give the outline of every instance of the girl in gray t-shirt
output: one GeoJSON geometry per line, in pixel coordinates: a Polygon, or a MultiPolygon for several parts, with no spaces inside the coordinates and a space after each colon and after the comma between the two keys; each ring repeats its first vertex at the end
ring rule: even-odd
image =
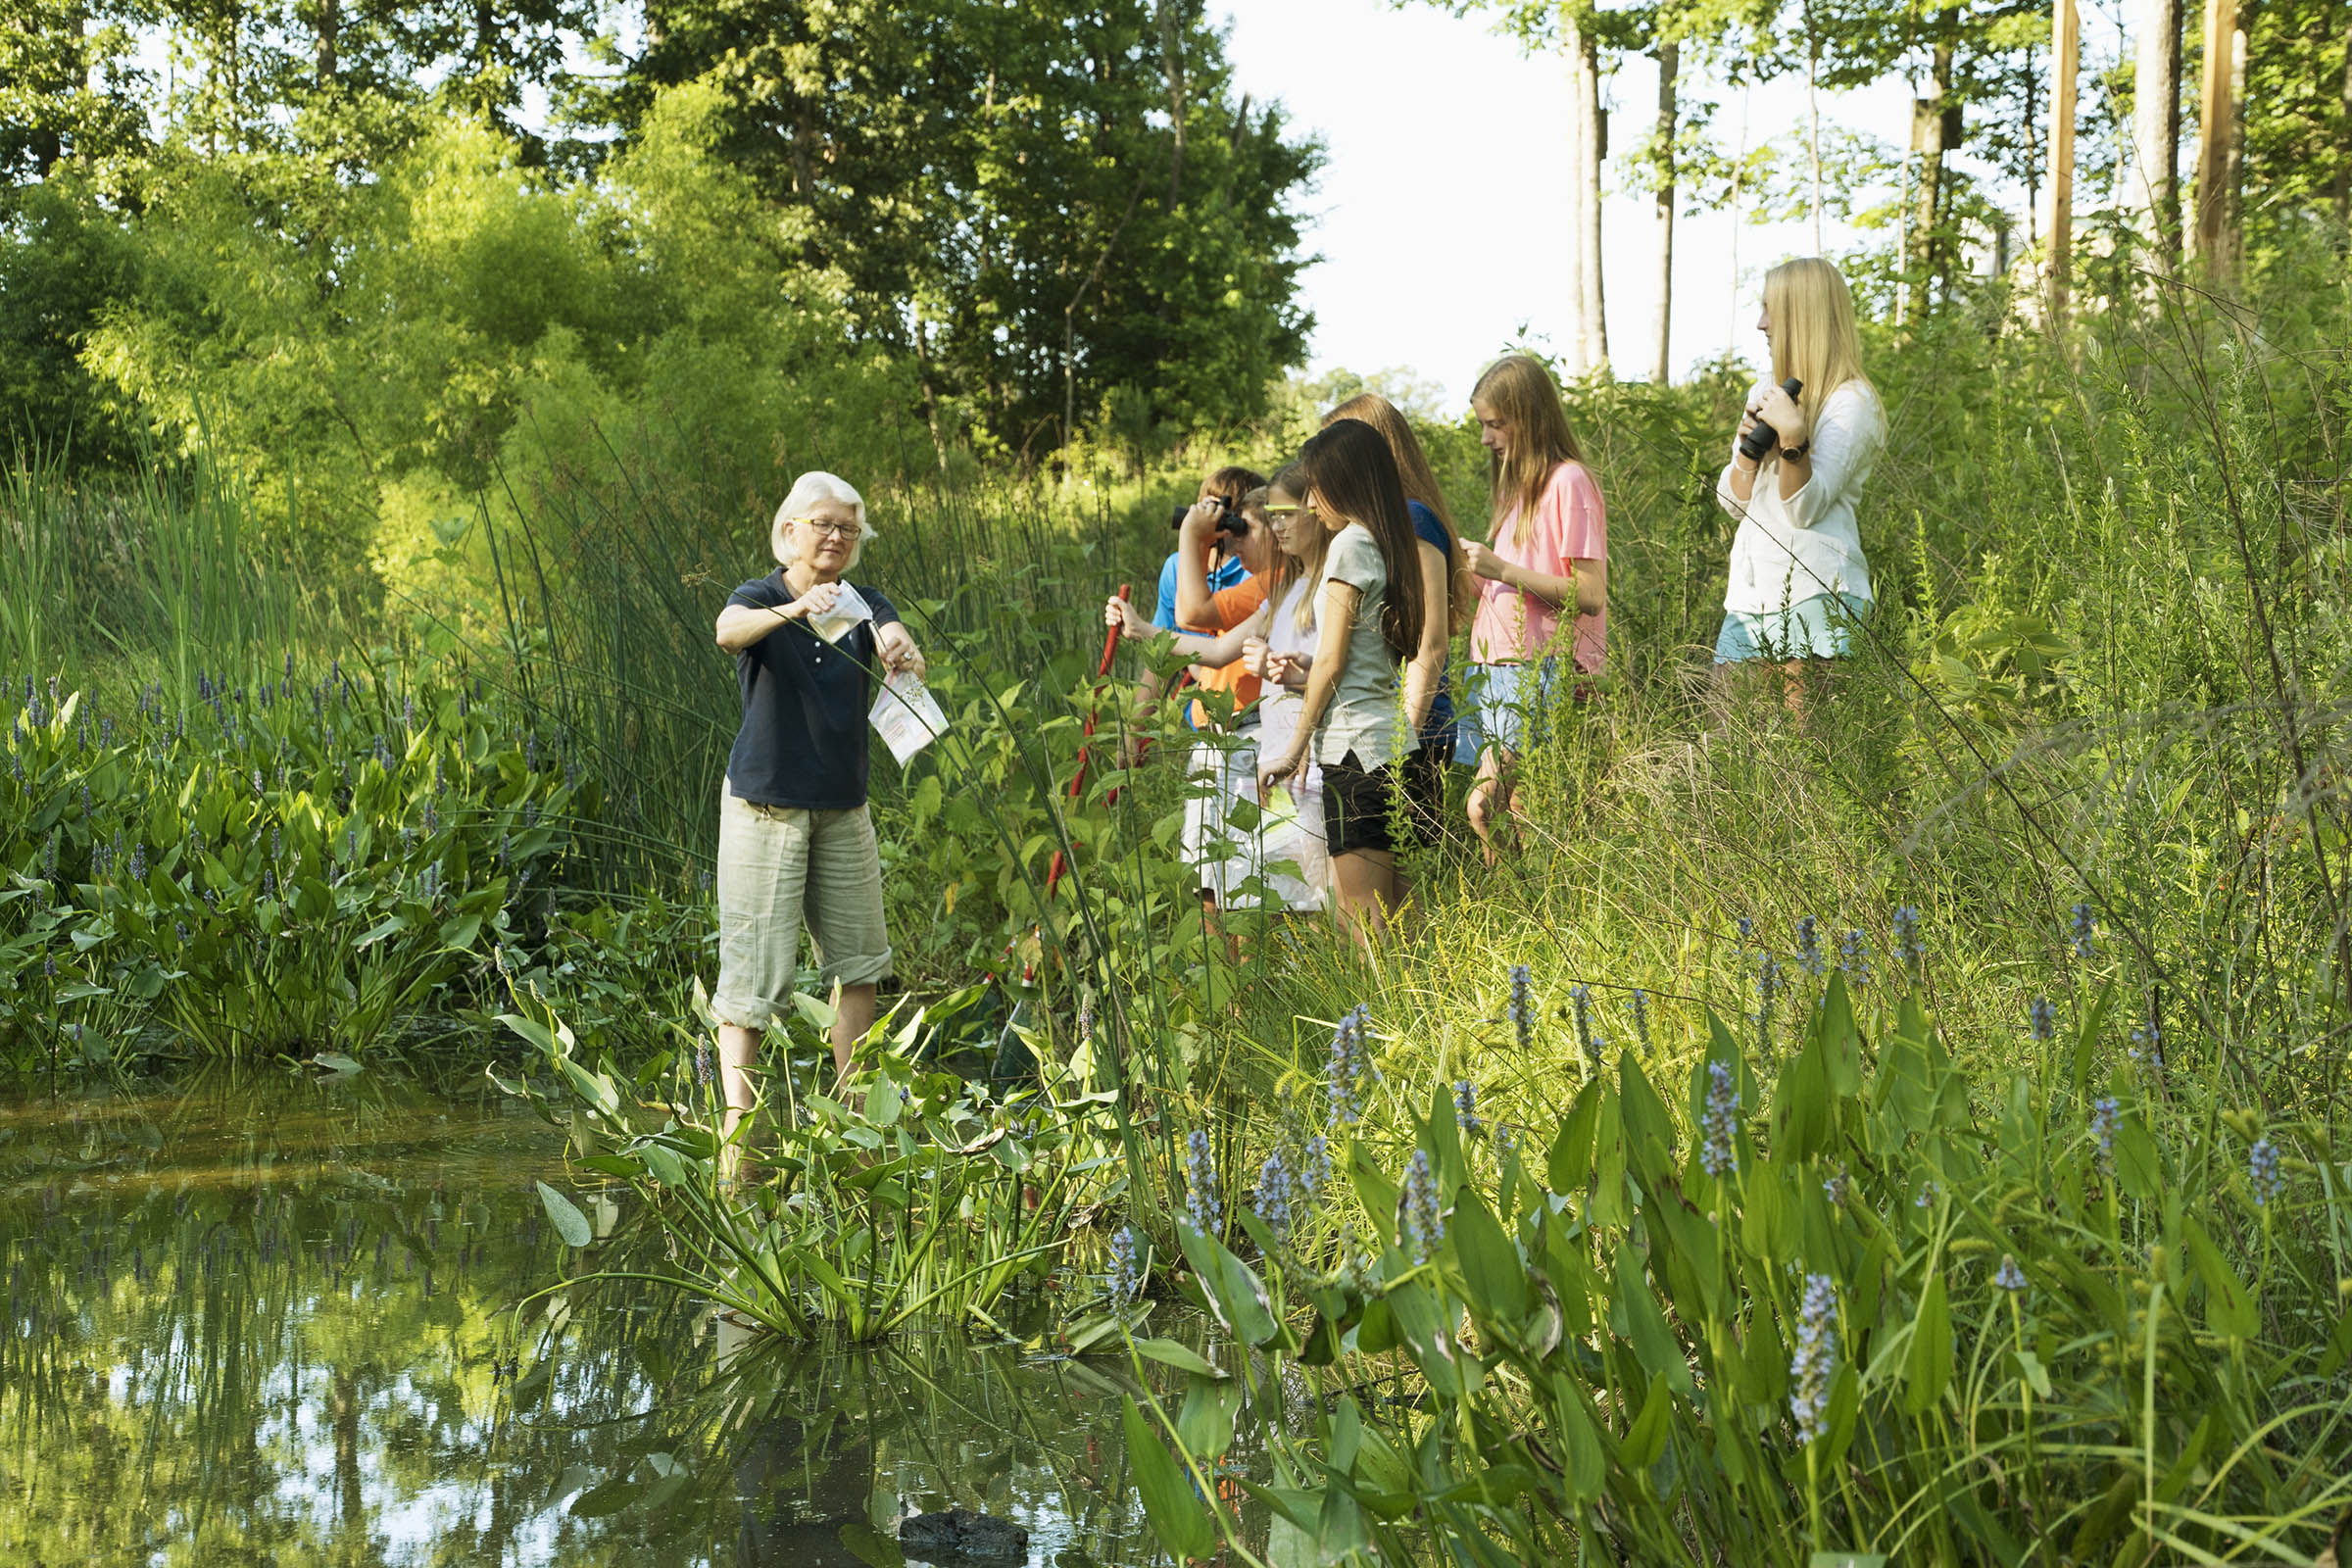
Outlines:
{"type": "Polygon", "coordinates": [[[1261,789],[1269,791],[1297,773],[1311,754],[1323,766],[1325,829],[1336,908],[1350,930],[1367,945],[1384,930],[1398,901],[1396,858],[1399,761],[1412,745],[1398,702],[1397,666],[1419,647],[1424,606],[1416,540],[1396,461],[1386,442],[1368,423],[1338,419],[1307,442],[1301,453],[1310,504],[1331,535],[1318,589],[1318,648],[1309,673],[1296,734],[1287,748],[1261,767],[1261,789]]]}

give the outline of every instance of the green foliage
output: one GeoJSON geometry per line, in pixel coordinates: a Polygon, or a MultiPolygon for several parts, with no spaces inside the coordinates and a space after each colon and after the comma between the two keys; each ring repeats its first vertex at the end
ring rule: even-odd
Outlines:
{"type": "MultiPolygon", "coordinates": [[[[669,1242],[669,1267],[609,1276],[646,1278],[713,1301],[752,1325],[798,1338],[834,1328],[856,1342],[889,1335],[918,1317],[992,1319],[1012,1295],[1034,1291],[1071,1243],[1071,1227],[1121,1189],[1112,1119],[1102,1100],[1064,1080],[1057,1095],[1036,1086],[1004,1095],[925,1065],[943,1024],[976,1000],[970,992],[910,1015],[891,1034],[885,1019],[861,1049],[867,1070],[827,1093],[803,1085],[791,1060],[765,1078],[772,1106],[725,1136],[708,1038],[681,1031],[682,1050],[655,1056],[631,1077],[605,1060],[584,1064],[569,1028],[509,1013],[501,1020],[542,1052],[553,1095],[528,1080],[492,1079],[552,1121],[567,1121],[586,1167],[627,1184],[669,1242]]],[[[557,1230],[572,1248],[590,1248],[596,1237],[574,1203],[542,1182],[539,1193],[557,1230]]],[[[810,1015],[829,1025],[829,1010],[810,1003],[810,1015]]],[[[808,1066],[830,1074],[821,1053],[808,1066]]]]}
{"type": "MultiPolygon", "coordinates": [[[[1428,1204],[1366,1202],[1369,1252],[1347,1247],[1329,1270],[1252,1226],[1271,1253],[1258,1271],[1190,1230],[1185,1252],[1221,1317],[1274,1319],[1244,1337],[1271,1356],[1250,1377],[1306,1380],[1319,1396],[1306,1426],[1269,1431],[1276,1480],[1252,1491],[1336,1561],[1367,1546],[1384,1560],[1567,1561],[1604,1536],[1638,1560],[1803,1560],[1808,1550],[1986,1564],[2060,1550],[2078,1560],[2316,1548],[2352,1488],[2323,1456],[2344,1443],[2346,1306],[2333,1288],[2347,1207],[2330,1128],[2219,1110],[2200,1086],[2143,1067],[2086,1081],[2077,1041],[2058,1039],[1988,1083],[1957,1064],[1916,991],[1856,1030],[1841,974],[1815,995],[1793,1055],[1745,1061],[1722,1025],[1688,1047],[1689,1103],[1657,1100],[1634,1050],[1576,1093],[1567,1118],[1473,1130],[1440,1095],[1411,1132],[1428,1204]],[[1368,1419],[1344,1391],[1399,1379],[1412,1394],[1390,1416],[1368,1419]],[[2278,1192],[2246,1174],[2255,1137],[2284,1152],[2278,1192]]],[[[1148,1477],[1159,1443],[1129,1420],[1130,1447],[1148,1477]]]]}

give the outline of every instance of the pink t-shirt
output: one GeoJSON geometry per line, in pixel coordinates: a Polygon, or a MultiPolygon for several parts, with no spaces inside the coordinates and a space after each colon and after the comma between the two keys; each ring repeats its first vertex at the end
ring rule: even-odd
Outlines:
{"type": "MultiPolygon", "coordinates": [[[[1605,562],[1608,547],[1602,497],[1588,470],[1580,463],[1564,462],[1554,468],[1540,500],[1533,526],[1513,532],[1517,508],[1496,522],[1489,549],[1511,564],[1552,575],[1572,576],[1576,560],[1605,562]]],[[[1550,650],[1563,609],[1493,579],[1481,582],[1481,601],[1472,626],[1472,660],[1479,662],[1535,662],[1550,650]]],[[[1598,614],[1576,616],[1574,662],[1580,673],[1596,673],[1603,667],[1607,617],[1605,606],[1598,614]]]]}

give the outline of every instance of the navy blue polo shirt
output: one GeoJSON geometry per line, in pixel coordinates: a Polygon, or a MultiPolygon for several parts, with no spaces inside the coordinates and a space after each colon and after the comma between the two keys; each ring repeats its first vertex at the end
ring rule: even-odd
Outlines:
{"type": "MultiPolygon", "coordinates": [[[[756,804],[792,808],[848,809],[866,804],[868,776],[867,717],[880,665],[875,629],[901,618],[889,601],[870,584],[850,584],[873,611],[874,620],[858,624],[837,643],[829,645],[800,621],[786,621],[737,655],[743,721],[729,758],[726,777],[735,796],[756,804]]],[[[779,611],[796,597],[779,571],[738,586],[728,605],[779,611]]]]}

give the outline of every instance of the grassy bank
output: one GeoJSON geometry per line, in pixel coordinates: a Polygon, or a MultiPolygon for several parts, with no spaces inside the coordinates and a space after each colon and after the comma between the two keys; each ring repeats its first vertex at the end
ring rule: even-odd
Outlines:
{"type": "MultiPolygon", "coordinates": [[[[1101,594],[1156,569],[1168,494],[1146,480],[888,494],[869,568],[916,621],[955,729],[906,772],[876,764],[894,929],[913,1004],[983,984],[959,1043],[993,1045],[1015,1006],[1068,1093],[1102,1095],[1053,1197],[1072,1228],[1024,1268],[1078,1290],[1131,1226],[1163,1290],[1221,1296],[1235,1332],[1323,1382],[1325,1412],[1285,1438],[1282,1516],[1334,1552],[1482,1559],[1587,1550],[1666,1562],[1715,1541],[1774,1559],[1809,1547],[1972,1561],[2311,1558],[2335,1511],[2352,1250],[2341,1124],[2352,857],[2341,814],[2352,655],[2342,457],[2347,308],[2339,277],[2245,318],[2180,298],[2059,346],[1949,318],[1874,358],[1893,429],[1864,518],[1881,607],[1860,655],[1803,695],[1715,683],[1707,666],[1731,531],[1711,493],[1739,384],[1580,387],[1573,408],[1611,506],[1612,672],[1600,701],[1560,711],[1527,760],[1522,848],[1494,871],[1453,843],[1420,865],[1423,908],[1396,945],[1366,960],[1314,923],[1234,919],[1245,961],[1204,926],[1171,852],[1180,786],[1166,760],[1061,801],[1087,714],[1126,706],[1093,679],[1101,594]],[[1364,1006],[1364,1059],[1341,1054],[1361,1116],[1333,1118],[1333,1025],[1364,1006]],[[1287,1329],[1251,1316],[1227,1255],[1289,1310],[1287,1329]],[[1334,1169],[1278,1228],[1262,1212],[1327,1155],[1334,1169]],[[1542,1274],[1559,1322],[1494,1280],[1542,1274]],[[1050,906],[1042,890],[1055,849],[1077,868],[1050,906]],[[1838,1352],[1791,1367],[1835,1318],[1838,1352]]],[[[703,954],[700,874],[734,702],[707,629],[725,589],[762,564],[757,522],[697,509],[694,488],[616,468],[490,498],[441,537],[430,568],[360,591],[251,557],[243,604],[298,606],[304,630],[384,650],[400,680],[448,665],[481,674],[507,733],[555,735],[596,789],[540,924],[471,969],[482,1010],[562,956],[540,933],[590,925],[637,969],[575,961],[563,986],[682,1001],[703,954]],[[619,922],[656,906],[661,937],[619,922]]],[[[13,659],[118,692],[270,646],[264,617],[220,631],[126,525],[111,558],[77,528],[8,583],[13,659]],[[164,607],[120,635],[97,581],[162,584],[119,599],[164,607]]],[[[581,1045],[615,1058],[606,1089],[684,1103],[692,1041],[653,1021],[581,1045]]],[[[1204,1463],[1233,1439],[1207,1376],[1159,1464],[1204,1463]]],[[[12,934],[38,903],[85,908],[18,838],[12,934]]],[[[1427,432],[1464,518],[1479,518],[1472,431],[1427,432]]],[[[72,843],[81,757],[70,738],[40,776],[72,843]]],[[[827,1197],[826,1235],[892,1234],[862,1218],[851,1159],[827,1197]]],[[[21,531],[64,503],[20,481],[10,519],[21,531]]],[[[1161,1495],[1171,1544],[1214,1526],[1161,1495]]],[[[863,1147],[871,1103],[825,1112],[863,1147]]]]}

